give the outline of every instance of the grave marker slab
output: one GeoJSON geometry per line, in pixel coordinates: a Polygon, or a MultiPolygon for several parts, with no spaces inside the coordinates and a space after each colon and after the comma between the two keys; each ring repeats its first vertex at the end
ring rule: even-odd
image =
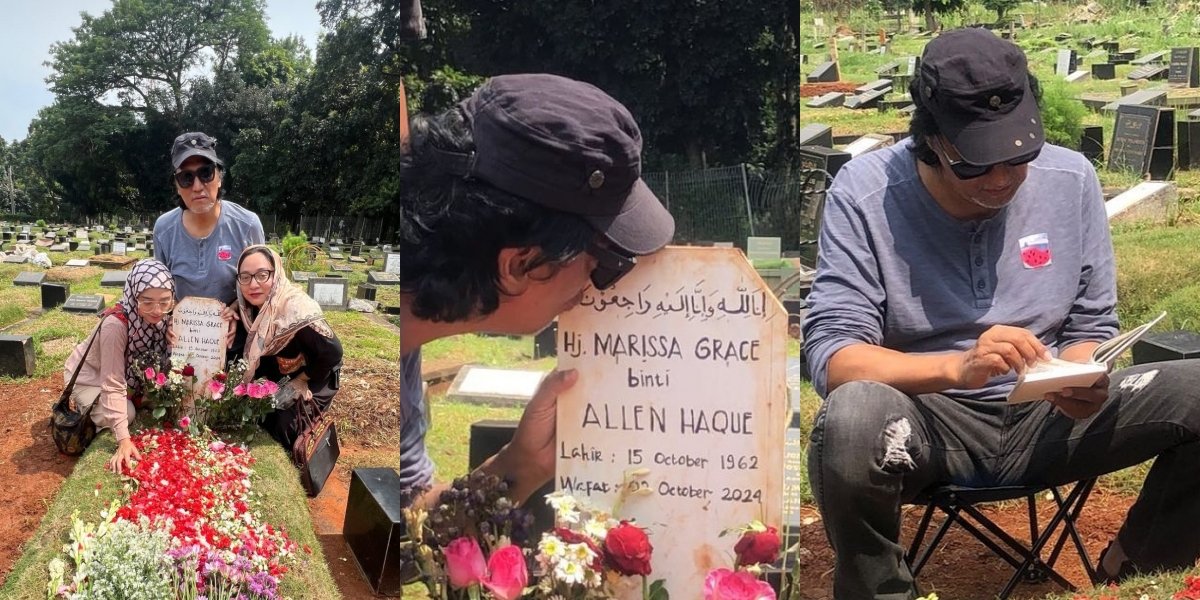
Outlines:
{"type": "Polygon", "coordinates": [[[3,262],[11,264],[23,264],[27,261],[27,257],[24,255],[11,254],[4,257],[3,262]]]}
{"type": "Polygon", "coordinates": [[[339,264],[335,264],[330,267],[332,271],[339,272],[351,272],[354,270],[350,266],[346,265],[339,264]]]}
{"type": "Polygon", "coordinates": [[[65,243],[52,244],[54,245],[49,246],[49,251],[54,252],[65,252],[69,251],[69,244],[65,243]]]}
{"type": "Polygon", "coordinates": [[[1177,125],[1177,162],[1178,168],[1188,170],[1200,168],[1200,121],[1179,121],[1177,125]]]}
{"type": "Polygon", "coordinates": [[[777,261],[781,260],[781,254],[782,242],[780,237],[748,237],[746,256],[750,261],[777,261]]]}
{"type": "Polygon", "coordinates": [[[111,253],[118,256],[125,256],[127,249],[126,242],[121,240],[114,240],[112,243],[112,248],[111,253]]]}
{"type": "Polygon", "coordinates": [[[329,251],[329,258],[332,260],[344,260],[345,256],[341,252],[335,251],[329,251]]]}
{"type": "Polygon", "coordinates": [[[1168,59],[1169,51],[1164,50],[1160,51],[1154,52],[1132,60],[1130,64],[1137,65],[1148,65],[1152,64],[1161,65],[1168,63],[1168,59]]]}
{"type": "Polygon", "coordinates": [[[1182,47],[1171,49],[1170,56],[1168,78],[1169,85],[1192,88],[1200,86],[1200,47],[1182,47]]]}
{"type": "Polygon", "coordinates": [[[852,158],[849,153],[820,146],[809,146],[799,147],[800,169],[818,169],[827,172],[830,177],[835,177],[838,171],[852,158]]]}
{"type": "Polygon", "coordinates": [[[1075,83],[1085,81],[1091,78],[1091,74],[1089,71],[1081,70],[1077,70],[1066,77],[1066,81],[1070,83],[1075,83]]]}
{"type": "Polygon", "coordinates": [[[495,368],[467,365],[460,369],[445,397],[469,403],[503,406],[524,406],[533,396],[545,375],[542,371],[495,368]]]}
{"type": "Polygon", "coordinates": [[[806,106],[813,108],[835,107],[843,105],[846,95],[841,92],[830,92],[825,94],[815,97],[806,103],[806,106]]]}
{"type": "Polygon", "coordinates": [[[104,297],[99,295],[79,294],[72,294],[63,305],[62,309],[67,312],[86,314],[97,314],[103,310],[105,306],[104,297]]]}
{"type": "Polygon", "coordinates": [[[1093,63],[1091,66],[1092,77],[1098,80],[1111,80],[1115,78],[1115,65],[1111,63],[1093,63]]]}
{"type": "Polygon", "coordinates": [[[801,126],[799,138],[799,145],[812,145],[832,148],[833,144],[832,127],[827,125],[816,123],[801,126]]]}
{"type": "Polygon", "coordinates": [[[332,310],[345,310],[349,300],[349,283],[347,279],[339,277],[311,277],[307,283],[307,292],[323,309],[332,310]]]}
{"type": "Polygon", "coordinates": [[[401,257],[400,253],[392,252],[385,253],[384,262],[384,272],[396,275],[400,275],[401,263],[401,257]]]}
{"type": "Polygon", "coordinates": [[[291,274],[292,281],[295,283],[307,283],[309,279],[316,276],[316,273],[312,272],[302,271],[292,271],[291,274]]]}
{"type": "Polygon", "coordinates": [[[0,376],[19,377],[29,377],[34,375],[35,367],[35,350],[31,336],[0,334],[0,376]]]}
{"type": "Polygon", "coordinates": [[[860,93],[864,93],[884,90],[891,91],[893,83],[891,79],[880,79],[858,87],[855,91],[860,93]]]}
{"type": "Polygon", "coordinates": [[[1167,75],[1169,68],[1165,66],[1157,65],[1142,65],[1137,67],[1128,73],[1126,77],[1131,80],[1159,80],[1164,79],[1167,75]]]}
{"type": "Polygon", "coordinates": [[[891,137],[877,134],[868,134],[861,137],[844,147],[843,150],[848,153],[853,157],[856,157],[867,152],[890,146],[894,140],[891,137]]]}
{"type": "Polygon", "coordinates": [[[671,597],[696,597],[695,587],[711,566],[728,562],[728,540],[719,536],[726,523],[781,522],[783,494],[783,449],[787,412],[786,357],[787,319],[778,300],[736,250],[717,248],[669,247],[653,255],[608,291],[586,290],[581,305],[559,316],[558,365],[576,369],[588,385],[567,390],[558,405],[555,487],[591,505],[611,506],[621,491],[649,490],[627,496],[621,514],[648,528],[656,569],[671,597]],[[630,336],[659,336],[666,341],[665,356],[630,359],[610,343],[630,336]],[[741,349],[713,353],[717,339],[741,349]]]}
{"type": "Polygon", "coordinates": [[[399,285],[400,283],[399,277],[397,274],[375,271],[370,271],[367,275],[368,283],[376,285],[399,285]]]}
{"type": "Polygon", "coordinates": [[[85,259],[69,259],[65,264],[65,266],[72,267],[84,267],[89,266],[90,262],[85,259]]]}
{"type": "Polygon", "coordinates": [[[16,286],[39,286],[45,279],[45,272],[35,272],[23,271],[14,278],[13,283],[16,286]]]}
{"type": "Polygon", "coordinates": [[[367,261],[365,257],[359,256],[349,256],[349,262],[354,263],[366,263],[367,261]]]}
{"type": "Polygon", "coordinates": [[[1193,331],[1182,331],[1176,330],[1150,333],[1135,343],[1132,349],[1133,361],[1135,365],[1164,361],[1193,359],[1200,357],[1200,334],[1193,331]]]}
{"type": "Polygon", "coordinates": [[[1114,171],[1131,171],[1140,176],[1152,172],[1158,178],[1165,178],[1173,163],[1174,146],[1173,139],[1174,131],[1173,110],[1141,105],[1122,105],[1118,107],[1112,142],[1110,146],[1108,168],[1114,171]]]}
{"type": "Polygon", "coordinates": [[[881,77],[885,77],[897,73],[900,67],[900,63],[897,61],[892,61],[876,69],[876,74],[881,77]]]}
{"type": "Polygon", "coordinates": [[[881,99],[889,92],[885,90],[862,93],[846,100],[843,105],[847,108],[858,109],[877,108],[881,99]]]}
{"type": "Polygon", "coordinates": [[[1104,135],[1103,126],[1084,126],[1080,142],[1080,152],[1095,164],[1103,159],[1104,151],[1104,135]]]}
{"type": "Polygon", "coordinates": [[[386,596],[402,595],[405,582],[412,580],[420,573],[416,562],[406,562],[402,557],[401,545],[406,533],[406,521],[402,511],[412,502],[404,492],[398,472],[391,468],[355,468],[352,472],[343,527],[343,535],[350,550],[373,592],[386,596]]]}
{"type": "Polygon", "coordinates": [[[194,392],[201,393],[213,374],[225,368],[226,349],[225,338],[227,326],[221,315],[225,305],[219,300],[192,296],[184,298],[175,306],[170,325],[177,341],[171,351],[172,358],[178,358],[195,368],[194,392]]]}
{"type": "Polygon", "coordinates": [[[104,271],[100,284],[103,287],[112,287],[123,288],[131,271],[104,271]]]}
{"type": "Polygon", "coordinates": [[[1076,70],[1077,62],[1077,56],[1074,50],[1066,49],[1060,49],[1057,53],[1055,72],[1056,75],[1065,77],[1076,70]]]}
{"type": "Polygon", "coordinates": [[[1103,107],[1103,110],[1108,111],[1117,110],[1120,106],[1127,105],[1160,106],[1165,106],[1167,94],[1165,90],[1155,90],[1149,89],[1134,92],[1123,97],[1103,107]]]}
{"type": "Polygon", "coordinates": [[[807,83],[815,83],[836,82],[840,80],[840,76],[838,63],[834,61],[826,61],[815,68],[807,77],[807,83]]]}
{"type": "Polygon", "coordinates": [[[1105,203],[1106,213],[1110,223],[1119,222],[1147,221],[1165,223],[1170,216],[1176,212],[1178,205],[1178,189],[1174,182],[1148,181],[1139,184],[1105,203]]]}
{"type": "Polygon", "coordinates": [[[370,301],[375,301],[378,288],[373,284],[361,284],[356,289],[356,298],[370,301]]]}

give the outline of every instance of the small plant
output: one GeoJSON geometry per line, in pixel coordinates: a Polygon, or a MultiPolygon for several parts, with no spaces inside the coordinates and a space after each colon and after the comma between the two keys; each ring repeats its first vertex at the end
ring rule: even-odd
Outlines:
{"type": "Polygon", "coordinates": [[[289,270],[298,270],[302,271],[311,270],[316,263],[317,247],[308,243],[307,234],[303,230],[298,234],[293,234],[289,231],[284,237],[281,243],[281,254],[286,263],[289,270]]]}
{"type": "Polygon", "coordinates": [[[44,219],[38,219],[35,224],[38,228],[43,229],[46,227],[46,223],[44,219]]]}
{"type": "Polygon", "coordinates": [[[1041,111],[1047,142],[1073,149],[1078,147],[1083,128],[1083,119],[1087,113],[1087,108],[1073,96],[1066,82],[1050,77],[1039,79],[1039,84],[1042,88],[1041,111]]]}

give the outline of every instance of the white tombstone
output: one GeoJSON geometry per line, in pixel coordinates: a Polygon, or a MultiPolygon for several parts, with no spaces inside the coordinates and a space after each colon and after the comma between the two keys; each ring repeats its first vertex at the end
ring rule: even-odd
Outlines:
{"type": "Polygon", "coordinates": [[[590,505],[609,510],[623,494],[619,515],[646,529],[654,549],[652,580],[662,577],[672,598],[695,598],[709,568],[731,567],[735,537],[719,537],[722,530],[759,520],[779,527],[783,497],[783,450],[788,408],[786,382],[787,314],[737,248],[671,247],[639,260],[638,267],[608,291],[587,290],[580,305],[559,317],[558,366],[578,369],[578,383],[558,399],[556,488],[590,505]]]}
{"type": "Polygon", "coordinates": [[[171,326],[176,339],[172,352],[172,358],[180,357],[185,363],[193,366],[195,373],[194,391],[199,393],[215,373],[225,368],[226,347],[225,342],[226,322],[220,317],[225,304],[216,299],[196,297],[186,297],[176,306],[173,313],[171,326]]]}
{"type": "Polygon", "coordinates": [[[400,275],[401,261],[401,254],[390,252],[385,254],[385,261],[384,272],[396,275],[400,275]]]}
{"type": "Polygon", "coordinates": [[[114,240],[112,243],[112,251],[111,251],[113,255],[122,256],[126,255],[127,247],[126,242],[114,240]]]}

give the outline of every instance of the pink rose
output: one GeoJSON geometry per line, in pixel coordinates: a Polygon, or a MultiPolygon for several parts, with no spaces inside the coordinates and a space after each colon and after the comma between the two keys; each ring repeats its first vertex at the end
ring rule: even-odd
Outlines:
{"type": "Polygon", "coordinates": [[[209,449],[214,452],[219,452],[225,448],[226,444],[222,441],[218,440],[215,440],[208,445],[209,449]]]}
{"type": "Polygon", "coordinates": [[[167,377],[165,373],[160,372],[156,375],[155,380],[156,385],[160,387],[165,386],[167,382],[167,377]]]}
{"type": "Polygon", "coordinates": [[[240,383],[235,387],[234,392],[235,395],[242,396],[246,395],[246,384],[240,383]]]}
{"type": "Polygon", "coordinates": [[[262,387],[260,383],[256,382],[252,382],[247,385],[247,394],[252,398],[258,399],[262,397],[262,387]]]}
{"type": "Polygon", "coordinates": [[[721,568],[709,572],[705,579],[704,600],[776,600],[776,594],[769,584],[756,578],[750,573],[743,571],[736,572],[721,568]]]}
{"type": "Polygon", "coordinates": [[[190,417],[185,416],[179,420],[179,427],[182,429],[188,429],[190,426],[190,417]]]}
{"type": "Polygon", "coordinates": [[[461,537],[451,542],[444,550],[446,561],[446,570],[452,589],[464,589],[482,582],[486,574],[486,565],[482,551],[477,541],[468,537],[461,537]]]}
{"type": "Polygon", "coordinates": [[[520,597],[529,580],[524,557],[519,547],[508,545],[493,552],[488,561],[488,570],[490,574],[483,584],[499,600],[514,600],[520,597]]]}
{"type": "Polygon", "coordinates": [[[154,380],[155,376],[155,372],[153,368],[147,367],[144,372],[144,375],[147,380],[154,380]]]}
{"type": "Polygon", "coordinates": [[[208,387],[211,394],[214,400],[217,400],[223,392],[226,386],[221,382],[214,379],[209,381],[208,387]]]}
{"type": "Polygon", "coordinates": [[[279,386],[274,381],[266,380],[261,383],[261,388],[263,393],[263,397],[272,396],[279,390],[279,386]]]}

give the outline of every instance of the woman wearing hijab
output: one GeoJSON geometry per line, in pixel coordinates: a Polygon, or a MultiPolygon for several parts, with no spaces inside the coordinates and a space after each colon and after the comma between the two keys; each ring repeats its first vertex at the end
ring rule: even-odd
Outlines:
{"type": "Polygon", "coordinates": [[[138,262],[128,275],[121,300],[104,312],[96,331],[96,339],[88,351],[90,336],[77,345],[65,363],[64,383],[68,382],[82,360],[71,399],[79,411],[99,401],[90,414],[98,429],[111,428],[119,447],[108,463],[108,469],[118,472],[125,466],[131,466],[140,456],[130,439],[129,429],[142,398],[138,359],[147,353],[154,352],[165,359],[168,355],[167,331],[169,326],[169,315],[175,300],[175,283],[171,273],[163,263],[153,259],[146,259],[138,262]]]}
{"type": "MultiPolygon", "coordinates": [[[[266,245],[252,245],[243,250],[237,264],[237,306],[240,326],[246,331],[243,355],[248,365],[243,382],[266,378],[279,384],[287,378],[277,398],[314,399],[321,412],[327,410],[339,387],[339,377],[343,353],[340,342],[327,322],[319,305],[303,291],[287,279],[281,268],[282,262],[278,255],[266,245]]],[[[263,426],[277,441],[289,449],[300,432],[295,405],[275,410],[264,419],[263,426]]]]}

